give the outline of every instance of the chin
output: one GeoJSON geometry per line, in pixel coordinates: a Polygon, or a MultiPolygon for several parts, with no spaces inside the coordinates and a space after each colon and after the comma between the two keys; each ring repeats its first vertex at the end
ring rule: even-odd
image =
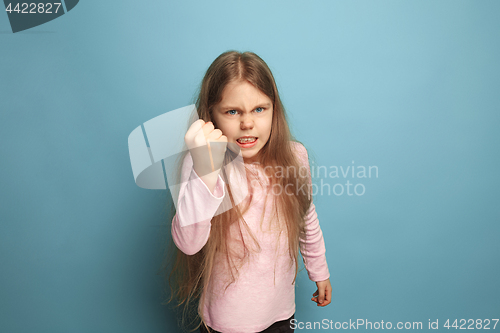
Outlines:
{"type": "Polygon", "coordinates": [[[250,159],[254,157],[254,155],[242,154],[243,158],[246,159],[250,159]]]}
{"type": "Polygon", "coordinates": [[[243,158],[244,159],[248,159],[246,160],[250,159],[252,160],[257,159],[257,155],[258,155],[257,153],[249,154],[242,153],[244,154],[242,154],[243,158]]]}

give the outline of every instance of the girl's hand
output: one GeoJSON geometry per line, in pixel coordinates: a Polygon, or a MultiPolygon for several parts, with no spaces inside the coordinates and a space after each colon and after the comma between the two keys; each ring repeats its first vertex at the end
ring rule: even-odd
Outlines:
{"type": "Polygon", "coordinates": [[[331,296],[332,288],[329,279],[325,280],[316,283],[318,290],[313,294],[313,298],[310,299],[318,304],[317,305],[317,306],[321,306],[323,307],[331,303],[331,296]]]}
{"type": "Polygon", "coordinates": [[[190,127],[186,133],[184,139],[187,146],[191,153],[194,168],[197,174],[201,177],[214,171],[219,170],[222,166],[227,144],[227,137],[223,135],[221,129],[215,129],[212,122],[205,123],[202,119],[197,119],[190,127]]]}

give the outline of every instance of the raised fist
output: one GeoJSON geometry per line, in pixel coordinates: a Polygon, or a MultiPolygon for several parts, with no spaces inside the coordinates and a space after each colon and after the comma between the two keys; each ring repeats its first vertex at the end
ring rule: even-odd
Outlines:
{"type": "Polygon", "coordinates": [[[193,166],[197,174],[201,177],[215,171],[219,171],[222,166],[227,145],[227,137],[223,135],[221,129],[215,129],[212,122],[205,122],[201,119],[199,119],[193,123],[187,131],[184,138],[186,144],[191,154],[193,161],[193,166]]]}

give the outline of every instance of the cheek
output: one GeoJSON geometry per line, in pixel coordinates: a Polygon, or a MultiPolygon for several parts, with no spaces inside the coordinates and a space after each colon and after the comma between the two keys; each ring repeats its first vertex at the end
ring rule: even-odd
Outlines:
{"type": "Polygon", "coordinates": [[[272,125],[272,119],[266,121],[264,127],[262,127],[266,129],[266,133],[268,137],[269,136],[271,131],[272,125]]]}

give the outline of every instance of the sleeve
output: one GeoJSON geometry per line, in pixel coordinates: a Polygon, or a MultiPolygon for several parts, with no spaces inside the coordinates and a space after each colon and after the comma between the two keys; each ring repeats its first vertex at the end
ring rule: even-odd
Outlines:
{"type": "MultiPolygon", "coordinates": [[[[308,273],[309,279],[316,282],[323,281],[329,278],[330,276],[325,253],[326,253],[325,244],[322,231],[320,227],[315,207],[315,206],[311,200],[311,205],[304,218],[305,222],[305,238],[300,237],[299,241],[300,249],[304,262],[305,267],[308,273]]],[[[299,159],[307,168],[309,177],[309,182],[311,185],[312,182],[307,152],[306,148],[301,143],[296,143],[299,159]]]]}
{"type": "Polygon", "coordinates": [[[225,184],[219,174],[213,194],[208,188],[204,182],[199,178],[194,169],[192,158],[189,152],[184,159],[181,174],[181,181],[176,209],[176,213],[172,221],[172,234],[173,240],[177,247],[183,252],[188,255],[193,255],[202,249],[208,240],[211,228],[211,220],[223,200],[225,193],[225,184]]]}

